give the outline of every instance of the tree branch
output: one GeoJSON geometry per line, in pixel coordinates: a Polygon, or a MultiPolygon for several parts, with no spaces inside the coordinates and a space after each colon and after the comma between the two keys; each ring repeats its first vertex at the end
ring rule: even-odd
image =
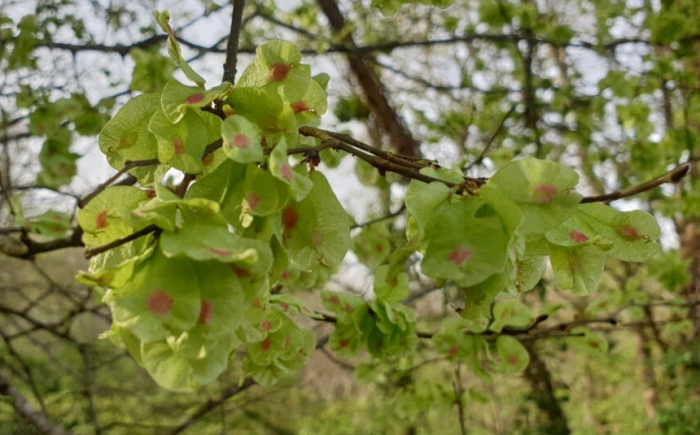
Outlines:
{"type": "Polygon", "coordinates": [[[150,225],[129,235],[106,244],[85,250],[85,258],[89,259],[97,255],[123,245],[146,235],[153,233],[158,233],[162,230],[155,225],[150,225]]]}
{"type": "Polygon", "coordinates": [[[238,51],[243,11],[245,4],[245,0],[233,0],[233,7],[231,27],[228,39],[222,81],[226,82],[234,83],[236,74],[237,57],[238,51]]]}
{"type": "Polygon", "coordinates": [[[39,410],[35,409],[11,383],[7,378],[0,373],[0,395],[5,395],[12,399],[12,404],[18,414],[32,425],[41,433],[45,435],[69,435],[69,432],[43,415],[39,410]]]}
{"type": "Polygon", "coordinates": [[[678,183],[684,176],[688,174],[690,166],[687,162],[678,166],[665,174],[654,179],[630,188],[602,195],[589,197],[584,197],[580,203],[604,202],[608,202],[636,195],[650,190],[667,183],[678,183]]]}

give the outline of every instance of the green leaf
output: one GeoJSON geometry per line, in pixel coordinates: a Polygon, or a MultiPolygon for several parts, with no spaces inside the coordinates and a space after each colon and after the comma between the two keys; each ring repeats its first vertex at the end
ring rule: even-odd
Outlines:
{"type": "Polygon", "coordinates": [[[246,358],[244,362],[244,371],[253,377],[255,381],[265,385],[270,385],[286,374],[303,366],[313,354],[315,347],[315,340],[312,330],[302,329],[297,326],[286,316],[275,310],[274,312],[281,322],[275,330],[270,329],[262,341],[250,344],[246,350],[246,358]]]}
{"type": "Polygon", "coordinates": [[[252,64],[244,71],[236,85],[239,88],[263,88],[266,93],[278,95],[283,95],[288,102],[297,102],[304,97],[311,81],[310,67],[301,63],[302,56],[300,50],[291,42],[280,40],[273,40],[260,45],[256,50],[256,57],[252,64]]]}
{"type": "Polygon", "coordinates": [[[493,310],[494,321],[491,325],[489,329],[500,334],[504,326],[523,328],[529,326],[533,320],[533,316],[529,307],[516,300],[508,300],[504,301],[501,301],[496,304],[493,310]]]}
{"type": "Polygon", "coordinates": [[[124,287],[106,294],[104,300],[111,308],[115,325],[129,330],[142,341],[150,342],[164,339],[170,335],[172,331],[187,331],[197,324],[201,309],[200,283],[197,277],[194,265],[191,261],[179,259],[169,259],[156,250],[152,256],[140,262],[135,268],[133,278],[124,287]]]}
{"type": "Polygon", "coordinates": [[[338,200],[324,175],[316,170],[310,174],[313,187],[305,199],[300,202],[292,201],[283,208],[281,214],[281,219],[283,231],[283,244],[287,249],[291,264],[302,270],[311,270],[320,264],[330,267],[334,267],[342,261],[350,245],[350,219],[338,200]]]}
{"type": "Polygon", "coordinates": [[[313,182],[305,175],[301,172],[305,169],[305,165],[301,164],[298,170],[294,171],[288,161],[287,150],[287,144],[284,138],[275,146],[270,156],[269,167],[272,175],[291,187],[293,198],[297,201],[302,201],[313,188],[313,182]]]}
{"type": "Polygon", "coordinates": [[[442,8],[450,6],[455,0],[372,0],[372,6],[377,7],[385,15],[393,15],[404,5],[413,3],[418,4],[423,4],[435,6],[442,8]]]}
{"type": "Polygon", "coordinates": [[[68,231],[72,228],[71,221],[71,215],[62,212],[51,210],[33,218],[29,219],[29,223],[31,231],[56,239],[64,237],[68,231]]]}
{"type": "Polygon", "coordinates": [[[177,392],[192,392],[214,381],[228,366],[228,361],[231,351],[238,345],[234,335],[225,336],[215,340],[203,340],[185,331],[179,337],[171,336],[161,341],[153,342],[142,342],[140,348],[143,365],[154,380],[163,388],[177,392]]]}
{"type": "Polygon", "coordinates": [[[404,273],[399,273],[395,276],[390,276],[388,275],[390,271],[388,265],[383,265],[376,269],[374,276],[374,292],[378,299],[388,303],[400,302],[408,296],[409,290],[408,276],[404,273]]]}
{"type": "Polygon", "coordinates": [[[204,166],[201,160],[209,141],[208,125],[221,123],[215,115],[204,113],[200,115],[189,111],[178,123],[172,123],[162,111],[158,111],[152,117],[149,124],[148,130],[156,136],[158,144],[158,160],[163,164],[167,164],[186,173],[195,174],[204,171],[204,166]],[[209,118],[206,122],[203,118],[209,118]]]}
{"type": "Polygon", "coordinates": [[[516,286],[520,292],[528,291],[533,289],[544,275],[546,271],[546,256],[532,256],[530,257],[526,257],[517,263],[517,279],[516,286]]]}
{"type": "Polygon", "coordinates": [[[179,122],[190,109],[199,109],[210,105],[215,100],[225,97],[232,89],[231,83],[226,82],[209,90],[204,91],[198,87],[187,86],[181,83],[176,80],[172,79],[166,85],[163,91],[161,101],[163,110],[168,119],[173,123],[179,122]]]}
{"type": "Polygon", "coordinates": [[[364,227],[352,240],[352,249],[361,262],[371,269],[375,269],[385,261],[391,253],[390,232],[385,223],[381,222],[364,227]]]}
{"type": "Polygon", "coordinates": [[[306,94],[300,99],[291,103],[290,106],[295,116],[296,124],[300,126],[308,124],[319,119],[322,115],[326,113],[328,107],[327,100],[327,95],[323,89],[316,81],[312,80],[309,84],[306,94]]]}
{"type": "Polygon", "coordinates": [[[475,197],[456,199],[450,204],[445,204],[431,216],[426,213],[425,242],[427,246],[421,267],[424,274],[436,278],[454,279],[460,286],[470,286],[485,280],[491,275],[501,271],[505,265],[509,238],[504,229],[503,224],[491,205],[485,203],[483,199],[475,197]]]}
{"type": "Polygon", "coordinates": [[[161,248],[164,254],[169,257],[179,257],[186,256],[197,261],[215,260],[224,263],[236,263],[238,267],[248,270],[257,275],[263,275],[267,273],[272,263],[272,256],[269,246],[261,241],[242,237],[229,231],[226,224],[190,210],[182,210],[183,223],[181,227],[175,231],[166,231],[161,236],[161,248]]]}
{"type": "Polygon", "coordinates": [[[234,115],[226,118],[221,125],[221,132],[223,140],[223,149],[225,154],[231,159],[240,163],[248,163],[259,162],[263,159],[262,136],[259,129],[244,117],[239,115],[234,115]]]}
{"type": "Polygon", "coordinates": [[[454,359],[458,358],[464,360],[471,371],[478,377],[489,383],[492,379],[491,375],[485,371],[480,361],[480,353],[486,350],[488,346],[486,341],[480,334],[473,334],[473,324],[458,318],[451,318],[444,321],[440,330],[433,338],[437,350],[443,355],[450,359],[454,359]]]}
{"type": "Polygon", "coordinates": [[[576,172],[558,163],[530,158],[514,161],[504,166],[491,177],[487,185],[495,189],[520,207],[523,213],[522,231],[527,235],[535,235],[543,233],[563,222],[576,212],[581,196],[571,190],[578,183],[579,177],[576,172]]]}
{"type": "Polygon", "coordinates": [[[154,248],[153,244],[154,236],[150,234],[104,252],[95,256],[90,259],[90,266],[87,272],[79,272],[75,279],[88,286],[100,286],[113,289],[117,289],[122,287],[129,282],[134,274],[134,270],[137,264],[150,256],[153,252],[154,248]]]}
{"type": "Polygon", "coordinates": [[[272,94],[256,88],[245,88],[236,86],[229,96],[229,101],[236,114],[244,117],[259,127],[267,138],[267,142],[271,144],[278,142],[284,137],[290,146],[295,145],[298,132],[293,110],[288,103],[284,102],[278,94],[272,94]]]}
{"type": "Polygon", "coordinates": [[[46,187],[56,189],[71,182],[77,171],[77,167],[76,162],[80,156],[69,151],[70,142],[68,137],[65,142],[58,134],[52,138],[46,139],[39,155],[39,160],[42,170],[37,176],[36,185],[42,187],[46,187]]]}
{"type": "Polygon", "coordinates": [[[369,318],[376,323],[367,331],[367,349],[373,356],[382,358],[410,354],[414,349],[418,340],[415,331],[415,314],[413,310],[403,304],[392,304],[376,300],[371,303],[371,308],[374,315],[369,318]]]}
{"type": "Polygon", "coordinates": [[[529,355],[526,349],[518,340],[511,336],[501,335],[496,339],[496,347],[500,360],[493,366],[499,371],[508,374],[516,374],[522,372],[529,365],[529,355]]]}
{"type": "Polygon", "coordinates": [[[94,198],[82,209],[78,211],[77,220],[84,232],[83,241],[87,247],[92,247],[106,244],[129,235],[136,230],[125,221],[125,216],[149,198],[147,191],[128,186],[113,186],[106,189],[94,198]]]}
{"type": "Polygon", "coordinates": [[[660,246],[655,242],[660,236],[660,228],[655,219],[649,214],[642,211],[620,212],[606,205],[598,203],[582,204],[577,215],[593,231],[612,243],[612,247],[606,254],[623,261],[640,262],[645,261],[656,254],[660,252],[660,246]]]}
{"type": "MultiPolygon", "coordinates": [[[[148,127],[151,117],[161,109],[159,94],[143,94],[128,101],[105,126],[99,136],[99,148],[106,155],[110,166],[118,170],[122,169],[126,161],[134,161],[156,159],[158,155],[158,147],[156,139],[149,131],[148,127]]],[[[137,177],[141,183],[148,184],[154,181],[153,177],[156,170],[156,165],[137,168],[128,171],[137,177]]]]}
{"type": "Polygon", "coordinates": [[[154,11],[154,16],[162,30],[168,34],[168,54],[181,69],[187,78],[196,84],[201,88],[205,88],[205,80],[196,72],[192,69],[182,56],[180,45],[169,23],[170,15],[167,11],[162,12],[154,11]]]}
{"type": "MultiPolygon", "coordinates": [[[[413,180],[409,185],[405,201],[408,211],[418,230],[417,236],[420,240],[423,236],[426,228],[431,222],[433,217],[450,195],[451,191],[445,184],[438,182],[424,183],[413,180]]],[[[446,181],[462,183],[462,180],[460,176],[446,170],[439,172],[430,168],[421,170],[422,174],[446,180],[446,181]]],[[[407,226],[407,235],[410,240],[414,236],[409,233],[409,229],[407,226]]]]}
{"type": "Polygon", "coordinates": [[[176,68],[166,57],[161,55],[156,51],[145,50],[138,48],[133,48],[129,53],[135,64],[130,85],[130,90],[145,92],[143,93],[161,92],[166,83],[170,80],[172,74],[176,68]]]}
{"type": "Polygon", "coordinates": [[[677,292],[690,282],[690,277],[687,270],[690,266],[690,260],[683,257],[679,250],[670,250],[656,257],[648,262],[648,267],[649,273],[667,289],[672,292],[677,292]]]}
{"type": "Polygon", "coordinates": [[[595,247],[589,246],[578,248],[564,248],[550,244],[550,260],[558,284],[561,289],[570,290],[576,294],[581,295],[585,295],[594,291],[598,286],[602,278],[606,260],[606,254],[595,247]]]}
{"type": "Polygon", "coordinates": [[[581,326],[582,327],[576,327],[570,330],[570,333],[575,334],[583,334],[583,337],[572,337],[567,340],[571,343],[572,347],[580,351],[596,353],[607,352],[609,345],[608,341],[600,334],[595,333],[589,329],[581,326]]]}

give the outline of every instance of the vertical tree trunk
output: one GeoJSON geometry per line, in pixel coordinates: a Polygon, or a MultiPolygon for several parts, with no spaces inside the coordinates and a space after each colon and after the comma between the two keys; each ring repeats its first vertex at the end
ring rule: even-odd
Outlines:
{"type": "Polygon", "coordinates": [[[645,387],[643,395],[647,416],[650,420],[656,418],[656,407],[658,400],[656,376],[654,372],[654,362],[651,350],[651,341],[649,336],[642,325],[636,328],[639,341],[638,354],[642,369],[642,377],[645,387]]]}
{"type": "Polygon", "coordinates": [[[564,412],[554,394],[554,389],[551,375],[545,364],[539,357],[534,345],[528,344],[526,347],[530,356],[530,362],[524,373],[524,377],[531,387],[532,393],[532,397],[537,407],[541,412],[543,418],[539,420],[540,432],[550,435],[569,435],[571,432],[568,425],[568,421],[564,412]]]}
{"type": "MultiPolygon", "coordinates": [[[[694,326],[694,330],[693,339],[700,334],[700,305],[697,304],[700,302],[700,226],[697,218],[686,220],[680,231],[680,242],[681,252],[684,258],[690,260],[690,265],[688,270],[690,281],[682,290],[683,295],[689,305],[689,316],[694,326]]],[[[699,172],[695,166],[692,172],[693,176],[697,177],[699,172]]]]}

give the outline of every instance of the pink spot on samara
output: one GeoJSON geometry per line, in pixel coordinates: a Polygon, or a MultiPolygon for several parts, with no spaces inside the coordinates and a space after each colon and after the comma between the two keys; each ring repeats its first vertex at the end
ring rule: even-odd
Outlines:
{"type": "Polygon", "coordinates": [[[324,236],[323,235],[320,231],[316,230],[315,229],[312,233],[311,237],[311,241],[314,246],[318,247],[322,244],[324,240],[324,236]]]}
{"type": "Polygon", "coordinates": [[[460,246],[456,246],[448,255],[448,260],[454,264],[459,267],[460,266],[470,259],[472,255],[472,251],[468,249],[464,248],[460,246]]]}
{"type": "Polygon", "coordinates": [[[282,214],[282,221],[284,228],[286,232],[290,232],[294,230],[298,221],[299,217],[298,213],[290,204],[283,209],[282,214]]]}
{"type": "Polygon", "coordinates": [[[281,81],[285,79],[288,75],[292,68],[292,66],[288,64],[280,62],[273,64],[270,68],[269,76],[272,81],[281,81]]]}
{"type": "Polygon", "coordinates": [[[95,220],[95,225],[96,229],[100,229],[104,228],[108,226],[107,216],[108,212],[109,211],[105,210],[97,214],[95,220]]]}
{"type": "Polygon", "coordinates": [[[287,310],[289,309],[289,304],[285,303],[281,303],[280,305],[282,309],[286,311],[287,310]]]}
{"type": "Polygon", "coordinates": [[[344,307],[345,311],[347,312],[351,312],[353,309],[352,305],[351,305],[348,303],[346,303],[344,307]]]}
{"type": "Polygon", "coordinates": [[[249,210],[253,210],[257,208],[259,204],[260,200],[259,196],[254,193],[250,193],[245,197],[244,202],[244,207],[248,209],[249,210]]]}
{"type": "Polygon", "coordinates": [[[189,96],[188,96],[186,100],[188,104],[196,104],[204,100],[206,94],[202,93],[197,93],[189,96]]]}
{"type": "Polygon", "coordinates": [[[151,189],[146,189],[145,192],[147,198],[150,199],[157,197],[155,196],[157,195],[155,190],[151,189]]]}
{"type": "Polygon", "coordinates": [[[532,194],[533,201],[539,204],[548,204],[559,195],[559,190],[555,186],[548,184],[539,184],[533,187],[532,194]]]}
{"type": "Polygon", "coordinates": [[[176,135],[173,139],[173,147],[175,155],[179,155],[183,153],[184,151],[184,146],[182,140],[177,136],[176,135]]]}
{"type": "Polygon", "coordinates": [[[201,303],[200,314],[199,313],[198,324],[210,325],[213,312],[212,304],[209,300],[203,299],[201,303]]]}
{"type": "Polygon", "coordinates": [[[309,110],[309,108],[304,100],[300,100],[296,102],[291,104],[291,107],[295,115],[296,114],[309,110]]]}
{"type": "Polygon", "coordinates": [[[624,239],[632,241],[644,238],[644,235],[640,233],[637,229],[633,227],[628,225],[629,226],[623,226],[617,229],[617,233],[624,239]]]}
{"type": "Polygon", "coordinates": [[[231,252],[227,250],[220,248],[213,247],[208,249],[211,252],[222,257],[227,257],[231,255],[231,252]]]}
{"type": "Polygon", "coordinates": [[[571,240],[577,243],[582,243],[588,241],[589,239],[583,232],[577,231],[575,230],[571,232],[569,236],[571,240]]]}
{"type": "Polygon", "coordinates": [[[281,176],[289,181],[293,180],[293,172],[289,164],[285,163],[280,167],[281,176]]]}
{"type": "Polygon", "coordinates": [[[250,143],[250,139],[246,135],[242,133],[239,133],[234,136],[233,141],[233,145],[241,149],[246,149],[249,147],[250,143]]]}
{"type": "Polygon", "coordinates": [[[235,273],[237,277],[242,278],[244,278],[250,276],[250,270],[241,268],[234,264],[229,264],[228,267],[230,269],[235,273]]]}
{"type": "Polygon", "coordinates": [[[341,348],[347,347],[349,343],[349,340],[345,339],[340,339],[338,343],[338,347],[341,348]]]}
{"type": "Polygon", "coordinates": [[[268,320],[263,320],[260,325],[260,329],[265,332],[269,332],[272,327],[272,323],[268,320]]]}
{"type": "Polygon", "coordinates": [[[269,337],[262,341],[261,344],[261,348],[263,352],[265,352],[269,351],[270,347],[271,347],[272,343],[269,337]]]}
{"type": "Polygon", "coordinates": [[[340,301],[338,297],[336,296],[332,296],[328,299],[329,303],[334,304],[334,305],[339,303],[340,301]]]}
{"type": "Polygon", "coordinates": [[[291,271],[287,269],[282,273],[281,278],[282,280],[286,280],[290,278],[291,274],[291,271]]]}
{"type": "Polygon", "coordinates": [[[449,355],[454,357],[455,356],[457,355],[458,351],[458,349],[456,345],[452,345],[449,350],[449,355]]]}
{"type": "Polygon", "coordinates": [[[146,301],[147,309],[154,314],[164,316],[168,314],[172,306],[173,302],[172,297],[165,292],[161,290],[154,290],[149,296],[146,301]]]}

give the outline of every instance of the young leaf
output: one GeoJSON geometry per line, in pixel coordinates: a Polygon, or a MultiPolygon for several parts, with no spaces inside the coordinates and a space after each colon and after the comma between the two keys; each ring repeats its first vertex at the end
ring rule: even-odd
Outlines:
{"type": "MultiPolygon", "coordinates": [[[[275,147],[271,153],[269,163],[270,171],[274,177],[289,185],[291,188],[293,197],[297,201],[303,200],[312,188],[313,184],[311,180],[299,171],[294,171],[289,163],[287,153],[287,143],[283,137],[275,147]]],[[[304,169],[303,164],[300,169],[304,169]]]]}
{"type": "MultiPolygon", "coordinates": [[[[143,94],[128,101],[105,126],[99,136],[99,148],[105,154],[110,165],[117,170],[122,169],[126,161],[134,161],[156,159],[158,155],[158,147],[156,139],[149,131],[148,127],[151,117],[160,110],[160,94],[143,94]]],[[[137,168],[128,171],[143,183],[147,184],[153,181],[156,165],[137,168]]]]}
{"type": "Polygon", "coordinates": [[[181,83],[176,80],[172,79],[166,85],[163,91],[161,101],[163,111],[167,117],[172,123],[176,123],[180,121],[190,109],[199,109],[203,107],[208,106],[215,100],[225,97],[232,89],[231,83],[225,82],[214,88],[205,91],[198,87],[187,86],[181,83]]]}
{"type": "Polygon", "coordinates": [[[655,242],[660,236],[660,228],[655,219],[649,214],[642,211],[620,212],[606,205],[598,203],[582,204],[577,214],[583,222],[587,223],[590,228],[607,240],[612,241],[612,247],[606,254],[623,261],[638,262],[645,261],[660,251],[660,246],[655,242]]]}
{"type": "Polygon", "coordinates": [[[502,270],[506,260],[509,237],[505,232],[500,218],[484,200],[476,197],[457,199],[452,203],[443,205],[433,216],[425,216],[430,221],[426,224],[425,235],[427,246],[421,266],[424,274],[435,278],[454,279],[460,286],[470,286],[483,281],[491,275],[502,270]]]}
{"type": "Polygon", "coordinates": [[[173,30],[169,24],[170,14],[166,11],[162,12],[154,11],[154,16],[162,30],[168,34],[168,54],[181,69],[187,78],[196,84],[201,88],[204,88],[206,82],[199,74],[192,69],[182,56],[181,49],[173,30]]]}
{"type": "Polygon", "coordinates": [[[580,295],[584,295],[588,294],[596,289],[602,278],[606,259],[606,254],[597,248],[590,246],[579,248],[565,248],[550,244],[550,260],[558,284],[561,289],[570,290],[576,294],[580,295]]]}
{"type": "Polygon", "coordinates": [[[225,224],[211,218],[207,218],[188,210],[182,210],[183,224],[176,232],[166,231],[161,236],[161,248],[164,254],[169,257],[179,257],[186,256],[197,261],[215,260],[224,263],[236,263],[238,267],[248,270],[257,275],[265,275],[271,265],[272,256],[269,246],[265,243],[258,240],[244,238],[229,231],[225,224]]]}
{"type": "Polygon", "coordinates": [[[375,269],[385,261],[391,253],[390,232],[384,222],[380,222],[375,224],[367,226],[352,239],[352,250],[361,262],[371,269],[375,269]]]}
{"type": "Polygon", "coordinates": [[[516,374],[521,372],[529,365],[529,355],[526,349],[518,340],[511,336],[501,335],[496,341],[496,346],[500,360],[496,362],[495,367],[498,371],[508,374],[516,374]]]}
{"type": "Polygon", "coordinates": [[[148,193],[144,190],[128,186],[113,186],[106,189],[89,202],[86,207],[78,211],[77,220],[84,232],[83,240],[87,247],[103,245],[133,233],[135,229],[125,222],[125,215],[129,213],[136,208],[143,202],[148,200],[148,193]]]}
{"type": "Polygon", "coordinates": [[[374,280],[374,292],[378,299],[388,303],[393,303],[400,302],[408,296],[409,290],[408,276],[404,273],[400,273],[395,276],[388,276],[389,270],[389,265],[382,265],[375,271],[374,280]]]}
{"type": "Polygon", "coordinates": [[[252,64],[245,70],[236,85],[240,88],[263,88],[267,93],[283,95],[288,102],[293,103],[302,99],[306,93],[311,81],[310,70],[309,66],[301,64],[302,53],[293,43],[281,40],[273,40],[260,45],[256,50],[256,57],[252,64]]]}
{"type": "Polygon", "coordinates": [[[228,361],[231,351],[236,347],[237,341],[233,335],[224,336],[215,340],[204,340],[184,331],[179,337],[171,336],[161,341],[151,342],[142,342],[140,346],[141,359],[144,367],[155,381],[163,388],[177,392],[192,392],[214,381],[228,366],[228,361]]]}
{"type": "Polygon", "coordinates": [[[244,117],[239,115],[234,115],[226,118],[221,125],[221,132],[223,140],[223,149],[225,154],[231,159],[240,163],[247,163],[260,162],[263,157],[263,149],[261,144],[262,136],[258,128],[244,117]]]}
{"type": "Polygon", "coordinates": [[[330,267],[334,267],[342,261],[350,245],[350,221],[348,215],[336,197],[327,180],[320,172],[315,171],[310,174],[313,187],[305,199],[299,202],[292,201],[283,208],[281,214],[281,219],[283,234],[283,242],[288,251],[290,262],[296,267],[302,270],[311,270],[320,264],[330,267]]]}
{"type": "Polygon", "coordinates": [[[125,286],[118,290],[107,293],[104,300],[111,308],[115,325],[129,330],[142,341],[150,342],[164,339],[174,331],[186,331],[196,325],[201,312],[201,297],[198,280],[193,263],[187,260],[168,259],[157,250],[152,256],[142,261],[136,266],[133,277],[125,286]]]}
{"type": "Polygon", "coordinates": [[[514,161],[504,166],[491,177],[487,185],[494,188],[521,208],[523,215],[522,231],[527,235],[533,235],[542,234],[569,218],[576,210],[582,196],[570,190],[578,183],[579,177],[576,172],[558,163],[530,158],[514,161]]]}
{"type": "Polygon", "coordinates": [[[489,329],[500,334],[504,326],[508,326],[522,328],[532,324],[533,318],[530,308],[516,300],[508,300],[498,302],[493,309],[494,320],[489,329]]]}

